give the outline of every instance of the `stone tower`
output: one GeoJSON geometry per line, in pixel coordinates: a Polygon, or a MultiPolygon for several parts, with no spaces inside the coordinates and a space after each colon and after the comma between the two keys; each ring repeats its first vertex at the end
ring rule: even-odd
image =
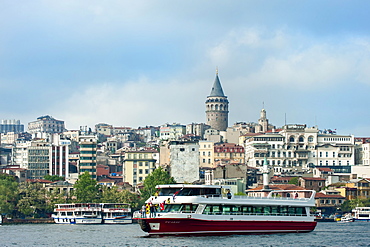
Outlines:
{"type": "Polygon", "coordinates": [[[258,122],[261,127],[261,132],[265,132],[269,130],[268,129],[269,124],[268,120],[266,116],[266,110],[264,109],[262,109],[260,113],[260,120],[259,118],[258,122]]]}
{"type": "Polygon", "coordinates": [[[206,103],[206,111],[207,125],[210,125],[212,129],[215,129],[221,131],[225,131],[228,126],[228,105],[229,103],[227,98],[224,94],[218,75],[218,71],[216,71],[216,77],[210,94],[207,98],[206,103]]]}

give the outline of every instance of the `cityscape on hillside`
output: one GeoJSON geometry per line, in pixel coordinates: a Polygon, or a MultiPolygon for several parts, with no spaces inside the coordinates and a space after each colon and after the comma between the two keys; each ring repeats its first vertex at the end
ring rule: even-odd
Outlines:
{"type": "Polygon", "coordinates": [[[0,126],[0,172],[16,176],[18,181],[36,181],[45,183],[49,189],[58,188],[62,191],[70,191],[80,175],[87,172],[100,184],[110,187],[117,186],[137,193],[145,178],[160,166],[171,175],[178,183],[211,184],[221,184],[230,185],[235,193],[244,193],[262,188],[263,173],[269,173],[269,188],[286,189],[289,184],[290,189],[300,188],[317,190],[317,206],[327,212],[334,210],[347,199],[370,198],[370,138],[358,137],[351,135],[342,135],[331,129],[320,130],[318,126],[308,126],[304,124],[286,124],[278,128],[269,122],[266,109],[260,109],[260,118],[255,122],[237,122],[230,126],[228,121],[229,107],[229,100],[224,92],[217,72],[210,93],[205,100],[205,123],[191,123],[186,125],[179,123],[167,123],[160,126],[144,126],[136,128],[124,126],[113,126],[108,123],[97,123],[94,127],[82,126],[77,130],[66,130],[64,121],[48,115],[40,116],[34,121],[28,123],[27,130],[20,120],[2,120],[0,126]],[[64,183],[52,182],[44,180],[45,175],[57,175],[65,178],[64,183]],[[291,184],[292,177],[298,179],[295,185],[291,184]],[[263,170],[263,164],[268,164],[268,171],[263,170]]]}

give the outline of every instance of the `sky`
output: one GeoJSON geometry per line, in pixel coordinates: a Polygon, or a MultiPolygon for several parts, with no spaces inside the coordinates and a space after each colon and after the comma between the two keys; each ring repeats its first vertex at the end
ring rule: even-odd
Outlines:
{"type": "Polygon", "coordinates": [[[338,134],[370,137],[369,95],[370,91],[370,1],[352,1],[334,0],[330,1],[304,0],[251,1],[247,0],[160,1],[154,0],[131,1],[119,0],[102,1],[94,0],[65,0],[61,1],[43,0],[0,0],[0,119],[18,119],[25,125],[45,114],[64,121],[67,129],[77,129],[81,126],[91,126],[100,123],[131,127],[158,126],[167,123],[205,123],[205,101],[211,91],[217,67],[223,90],[229,101],[229,127],[236,122],[257,122],[262,108],[266,109],[268,121],[277,127],[287,124],[305,124],[309,127],[316,126],[320,129],[336,129],[338,134]]]}

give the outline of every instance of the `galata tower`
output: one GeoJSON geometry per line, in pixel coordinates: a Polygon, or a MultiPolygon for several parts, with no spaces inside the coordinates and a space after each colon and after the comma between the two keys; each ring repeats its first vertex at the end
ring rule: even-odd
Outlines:
{"type": "Polygon", "coordinates": [[[224,94],[219,78],[218,74],[218,70],[216,70],[216,77],[210,94],[207,98],[206,103],[206,111],[207,125],[210,125],[212,129],[215,129],[221,131],[225,131],[228,126],[228,112],[229,114],[228,105],[229,103],[227,98],[224,94]]]}

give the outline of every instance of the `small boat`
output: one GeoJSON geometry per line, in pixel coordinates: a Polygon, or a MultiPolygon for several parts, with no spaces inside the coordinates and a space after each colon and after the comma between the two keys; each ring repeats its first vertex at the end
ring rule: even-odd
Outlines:
{"type": "Polygon", "coordinates": [[[339,221],[336,221],[340,223],[353,222],[354,220],[354,219],[351,214],[346,214],[342,216],[339,221]]]}
{"type": "Polygon", "coordinates": [[[308,190],[300,191],[283,191],[279,190],[271,191],[264,197],[236,196],[231,194],[229,186],[217,185],[157,185],[158,192],[147,200],[147,209],[145,214],[141,218],[137,218],[142,230],[146,232],[150,235],[156,235],[160,236],[169,235],[219,235],[242,234],[258,234],[300,232],[309,232],[315,229],[317,222],[314,221],[314,215],[310,214],[310,207],[315,207],[315,191],[308,190]],[[288,193],[299,193],[309,197],[284,197],[288,193]]]}
{"type": "Polygon", "coordinates": [[[356,208],[352,210],[353,216],[354,221],[370,221],[370,207],[356,207],[356,208]]]}
{"type": "Polygon", "coordinates": [[[108,224],[127,224],[132,223],[131,210],[130,205],[126,203],[101,203],[102,209],[102,215],[103,223],[108,224]]]}

